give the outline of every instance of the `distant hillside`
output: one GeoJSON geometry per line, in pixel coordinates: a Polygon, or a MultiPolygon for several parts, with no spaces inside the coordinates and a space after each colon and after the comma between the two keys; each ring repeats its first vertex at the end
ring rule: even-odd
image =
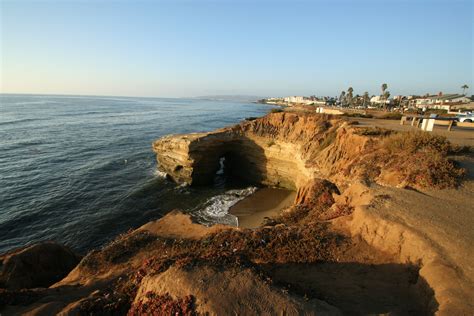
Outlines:
{"type": "Polygon", "coordinates": [[[194,97],[194,99],[214,100],[221,101],[232,101],[249,102],[253,102],[266,97],[259,96],[243,95],[209,95],[207,96],[202,96],[194,97]]]}

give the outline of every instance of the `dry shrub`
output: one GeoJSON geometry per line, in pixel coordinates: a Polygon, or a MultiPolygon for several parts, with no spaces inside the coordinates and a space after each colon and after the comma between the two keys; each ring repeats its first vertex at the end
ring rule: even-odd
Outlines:
{"type": "Polygon", "coordinates": [[[388,136],[393,134],[397,132],[387,129],[376,127],[360,127],[355,130],[355,134],[363,136],[388,136]]]}
{"type": "MultiPolygon", "coordinates": [[[[367,181],[373,181],[380,175],[382,171],[396,174],[401,184],[421,188],[445,188],[457,186],[465,173],[464,169],[458,167],[455,162],[449,160],[447,155],[465,150],[453,146],[443,137],[423,132],[407,132],[395,133],[389,132],[381,138],[374,138],[374,142],[365,148],[364,152],[349,163],[343,171],[346,176],[359,177],[367,181]]],[[[371,130],[358,130],[363,135],[368,135],[385,133],[383,129],[379,132],[377,128],[374,132],[367,132],[371,130]]]]}
{"type": "Polygon", "coordinates": [[[420,152],[436,152],[443,155],[447,155],[451,148],[451,145],[445,137],[422,132],[409,132],[405,133],[398,133],[386,138],[381,146],[392,154],[396,154],[401,153],[408,154],[420,152]]]}
{"type": "Polygon", "coordinates": [[[412,185],[423,188],[429,187],[442,188],[455,187],[464,175],[465,171],[462,169],[457,167],[455,163],[449,160],[443,155],[437,152],[419,152],[408,155],[399,155],[397,160],[393,161],[391,164],[391,168],[399,172],[402,176],[406,184],[412,185]]]}
{"type": "Polygon", "coordinates": [[[451,155],[463,155],[470,154],[473,152],[473,148],[471,146],[465,145],[461,145],[451,144],[451,147],[448,154],[451,155]]]}
{"type": "Polygon", "coordinates": [[[142,300],[132,305],[131,309],[127,312],[129,316],[140,315],[160,315],[192,316],[197,315],[195,308],[195,298],[191,295],[181,298],[173,299],[168,293],[164,295],[159,295],[149,291],[146,295],[146,300],[142,300]]]}
{"type": "MultiPolygon", "coordinates": [[[[129,309],[131,305],[133,298],[128,296],[123,293],[111,289],[107,289],[107,290],[96,293],[96,295],[87,298],[81,301],[79,305],[79,315],[125,315],[129,309]]],[[[136,290],[133,292],[136,293],[136,290]]]]}
{"type": "Polygon", "coordinates": [[[456,186],[464,175],[465,170],[460,168],[452,161],[447,158],[453,147],[445,137],[430,134],[421,132],[413,132],[394,135],[386,139],[383,144],[383,148],[387,150],[392,158],[388,165],[392,169],[398,171],[404,178],[406,183],[420,187],[429,187],[444,188],[456,186]]]}
{"type": "Polygon", "coordinates": [[[391,113],[382,114],[384,115],[380,116],[380,119],[395,120],[400,120],[402,118],[403,114],[399,112],[389,112],[391,113]]]}
{"type": "Polygon", "coordinates": [[[299,189],[297,195],[295,202],[295,206],[274,218],[278,222],[290,225],[294,224],[315,222],[319,221],[320,216],[328,210],[334,202],[333,195],[334,193],[339,194],[339,191],[335,185],[327,180],[315,179],[308,185],[299,189]]]}
{"type": "Polygon", "coordinates": [[[440,188],[455,187],[465,174],[465,170],[457,166],[453,161],[449,160],[447,156],[454,148],[445,137],[430,134],[422,132],[411,132],[407,133],[400,133],[389,136],[381,143],[381,148],[378,160],[383,163],[381,168],[396,171],[406,184],[421,188],[433,187],[434,188],[440,188]]]}
{"type": "Polygon", "coordinates": [[[373,115],[366,113],[360,113],[356,112],[348,113],[350,112],[345,112],[343,115],[343,116],[348,117],[365,118],[373,118],[373,115]]]}
{"type": "MultiPolygon", "coordinates": [[[[308,263],[322,261],[331,261],[338,257],[350,247],[350,240],[343,236],[330,231],[327,225],[322,223],[293,226],[279,225],[272,227],[264,227],[253,230],[247,229],[226,229],[206,236],[198,240],[188,239],[161,238],[145,233],[135,233],[112,243],[101,252],[96,253],[89,257],[89,264],[99,270],[109,269],[115,259],[128,257],[130,253],[124,245],[144,245],[141,251],[149,256],[141,263],[137,263],[133,265],[128,262],[130,272],[120,278],[109,288],[81,302],[80,309],[83,314],[123,314],[130,309],[142,280],[146,275],[161,273],[173,266],[184,268],[192,268],[198,265],[209,265],[217,267],[255,267],[259,264],[286,263],[308,263]],[[147,244],[141,244],[145,239],[147,244]]],[[[150,306],[132,306],[132,313],[140,313],[143,308],[148,308],[146,313],[152,313],[156,307],[159,313],[169,302],[160,298],[150,306]]],[[[184,302],[178,302],[180,307],[184,302]]]]}
{"type": "Polygon", "coordinates": [[[79,264],[78,268],[85,272],[92,273],[97,273],[108,268],[108,264],[119,264],[127,261],[141,251],[145,249],[146,246],[156,240],[156,236],[144,231],[145,232],[139,232],[122,235],[110,243],[99,250],[94,250],[88,253],[79,264]]]}

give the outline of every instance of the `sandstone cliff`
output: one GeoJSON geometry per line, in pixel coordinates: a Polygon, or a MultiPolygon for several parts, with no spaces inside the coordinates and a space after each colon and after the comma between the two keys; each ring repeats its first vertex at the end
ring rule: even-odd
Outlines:
{"type": "Polygon", "coordinates": [[[205,227],[192,222],[189,216],[175,212],[118,238],[104,248],[90,252],[64,279],[48,288],[25,290],[0,290],[0,312],[6,314],[125,314],[134,315],[150,313],[188,315],[280,314],[297,315],[382,314],[437,314],[445,315],[468,314],[473,310],[472,276],[466,263],[447,255],[440,242],[423,227],[415,227],[407,214],[412,210],[423,213],[423,205],[403,204],[392,196],[408,190],[413,195],[442,195],[440,190],[431,192],[425,190],[445,187],[456,188],[464,172],[447,155],[456,150],[446,140],[424,134],[400,134],[384,130],[360,128],[343,120],[323,115],[287,113],[274,113],[258,119],[208,133],[166,136],[154,142],[153,149],[157,154],[159,168],[175,181],[192,185],[211,184],[224,156],[228,175],[250,183],[290,188],[297,191],[294,205],[265,225],[254,230],[223,226],[205,227]]]}
{"type": "Polygon", "coordinates": [[[215,174],[219,167],[219,158],[226,157],[226,166],[230,171],[231,175],[252,183],[298,189],[308,184],[316,178],[327,178],[342,187],[355,180],[371,181],[390,186],[440,187],[456,185],[463,172],[447,159],[447,154],[450,149],[450,144],[443,139],[420,134],[393,134],[387,130],[359,128],[343,120],[324,115],[285,113],[274,113],[253,121],[245,121],[238,125],[213,132],[181,135],[173,135],[161,138],[153,143],[153,149],[157,154],[158,168],[165,173],[176,182],[198,185],[212,183],[215,174]]]}

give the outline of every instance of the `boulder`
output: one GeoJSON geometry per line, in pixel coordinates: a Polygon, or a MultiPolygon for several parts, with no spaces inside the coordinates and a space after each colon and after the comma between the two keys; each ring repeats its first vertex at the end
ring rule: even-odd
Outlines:
{"type": "Polygon", "coordinates": [[[44,242],[19,249],[0,255],[0,287],[13,290],[29,288],[44,287],[48,287],[64,278],[80,261],[80,257],[73,252],[69,248],[54,242],[44,242]]]}

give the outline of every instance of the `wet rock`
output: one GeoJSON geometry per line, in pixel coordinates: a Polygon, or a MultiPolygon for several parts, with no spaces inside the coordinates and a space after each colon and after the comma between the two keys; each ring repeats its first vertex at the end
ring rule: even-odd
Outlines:
{"type": "Polygon", "coordinates": [[[48,287],[64,278],[80,261],[80,257],[64,246],[53,242],[44,242],[9,252],[0,256],[0,287],[14,290],[27,288],[44,287],[48,287]]]}

